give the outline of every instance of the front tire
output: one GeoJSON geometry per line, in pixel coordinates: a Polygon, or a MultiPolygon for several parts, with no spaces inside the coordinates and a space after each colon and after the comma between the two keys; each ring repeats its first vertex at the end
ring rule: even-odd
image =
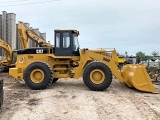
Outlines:
{"type": "Polygon", "coordinates": [[[38,90],[47,88],[52,82],[53,80],[53,73],[52,69],[49,64],[48,64],[44,62],[34,62],[30,64],[26,69],[24,73],[24,80],[25,82],[31,89],[38,90]]]}
{"type": "Polygon", "coordinates": [[[102,91],[108,88],[110,85],[112,81],[112,73],[109,67],[103,63],[101,62],[96,61],[89,63],[85,68],[83,74],[83,80],[85,84],[90,90],[97,91],[102,91]]]}

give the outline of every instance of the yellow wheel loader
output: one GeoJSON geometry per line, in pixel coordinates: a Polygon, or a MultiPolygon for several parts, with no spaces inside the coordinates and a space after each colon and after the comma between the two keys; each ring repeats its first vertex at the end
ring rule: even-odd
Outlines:
{"type": "Polygon", "coordinates": [[[9,68],[9,74],[18,80],[24,80],[27,85],[32,89],[38,90],[47,88],[51,84],[56,81],[60,78],[74,78],[76,79],[82,77],[85,85],[91,90],[97,91],[101,91],[107,89],[110,85],[112,81],[113,74],[117,79],[131,87],[135,88],[141,91],[154,93],[156,92],[154,87],[147,72],[146,71],[145,66],[141,65],[136,65],[132,64],[124,66],[120,72],[117,67],[117,63],[118,63],[116,51],[117,50],[113,49],[111,54],[106,56],[106,50],[98,50],[80,49],[78,39],[79,31],[75,30],[55,30],[55,39],[54,37],[55,47],[50,46],[42,47],[30,48],[19,50],[17,52],[17,59],[16,63],[15,68],[9,68]]]}
{"type": "Polygon", "coordinates": [[[0,68],[4,71],[8,71],[9,69],[10,68],[15,66],[17,51],[16,50],[12,50],[11,46],[5,41],[2,39],[0,39],[0,48],[2,48],[3,49],[5,53],[5,58],[6,56],[5,60],[1,60],[0,64],[0,68]]]}

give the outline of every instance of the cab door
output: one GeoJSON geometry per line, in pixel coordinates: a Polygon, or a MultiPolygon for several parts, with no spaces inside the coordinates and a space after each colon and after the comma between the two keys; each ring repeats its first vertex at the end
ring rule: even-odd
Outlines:
{"type": "Polygon", "coordinates": [[[64,32],[66,31],[58,31],[60,32],[55,32],[55,55],[58,56],[72,56],[73,55],[72,48],[73,44],[72,41],[71,32],[69,31],[64,32]]]}

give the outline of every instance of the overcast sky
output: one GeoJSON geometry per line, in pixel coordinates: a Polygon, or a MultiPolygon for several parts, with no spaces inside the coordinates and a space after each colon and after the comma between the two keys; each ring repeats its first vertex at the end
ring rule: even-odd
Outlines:
{"type": "Polygon", "coordinates": [[[87,48],[91,49],[102,48],[116,48],[117,52],[124,54],[126,50],[129,55],[135,55],[136,52],[140,51],[144,52],[149,55],[155,50],[160,52],[160,0],[59,0],[52,2],[48,2],[44,3],[23,5],[13,6],[8,6],[11,5],[23,4],[32,3],[46,1],[53,1],[51,0],[5,0],[0,0],[0,11],[7,11],[8,13],[12,12],[16,14],[16,22],[21,21],[30,23],[31,26],[35,28],[39,28],[41,32],[47,32],[47,40],[50,40],[53,45],[55,43],[53,42],[54,36],[54,29],[76,29],[80,31],[79,41],[81,48],[87,48]],[[6,1],[14,1],[16,2],[8,2],[6,1]],[[6,2],[8,3],[2,3],[6,2]]]}

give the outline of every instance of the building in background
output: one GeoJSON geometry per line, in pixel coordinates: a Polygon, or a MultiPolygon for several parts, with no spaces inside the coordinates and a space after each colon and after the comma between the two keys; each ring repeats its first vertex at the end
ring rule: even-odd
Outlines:
{"type": "Polygon", "coordinates": [[[6,32],[6,38],[8,39],[6,39],[9,44],[11,45],[12,49],[16,50],[16,43],[17,45],[16,40],[16,31],[17,33],[16,28],[16,14],[12,13],[8,13],[7,16],[6,32]]]}
{"type": "Polygon", "coordinates": [[[46,33],[40,33],[40,35],[46,42],[46,33]]]}
{"type": "Polygon", "coordinates": [[[0,38],[2,38],[2,15],[0,15],[0,38]]]}
{"type": "MultiPolygon", "coordinates": [[[[0,38],[4,40],[11,45],[12,49],[16,49],[16,14],[12,13],[7,13],[6,11],[2,11],[2,14],[0,16],[0,38]]],[[[4,55],[3,54],[3,50],[1,48],[0,50],[0,56],[4,55]]]]}
{"type": "MultiPolygon", "coordinates": [[[[2,38],[2,15],[0,15],[0,38],[2,38]]],[[[2,48],[0,48],[0,56],[2,56],[2,48]]]]}
{"type": "MultiPolygon", "coordinates": [[[[2,11],[2,14],[0,14],[0,38],[4,40],[8,43],[9,43],[13,50],[14,49],[21,49],[21,47],[18,31],[18,24],[16,24],[16,14],[14,13],[7,13],[6,11],[2,11]]],[[[45,40],[46,38],[46,33],[41,33],[38,28],[35,29],[29,26],[31,25],[29,23],[25,23],[26,26],[31,29],[35,32],[40,36],[44,38],[45,40]]],[[[35,47],[36,45],[36,43],[31,40],[27,40],[29,41],[29,47],[35,47]]],[[[2,53],[4,53],[2,49],[0,47],[0,56],[4,56],[4,54],[2,53]]]]}

